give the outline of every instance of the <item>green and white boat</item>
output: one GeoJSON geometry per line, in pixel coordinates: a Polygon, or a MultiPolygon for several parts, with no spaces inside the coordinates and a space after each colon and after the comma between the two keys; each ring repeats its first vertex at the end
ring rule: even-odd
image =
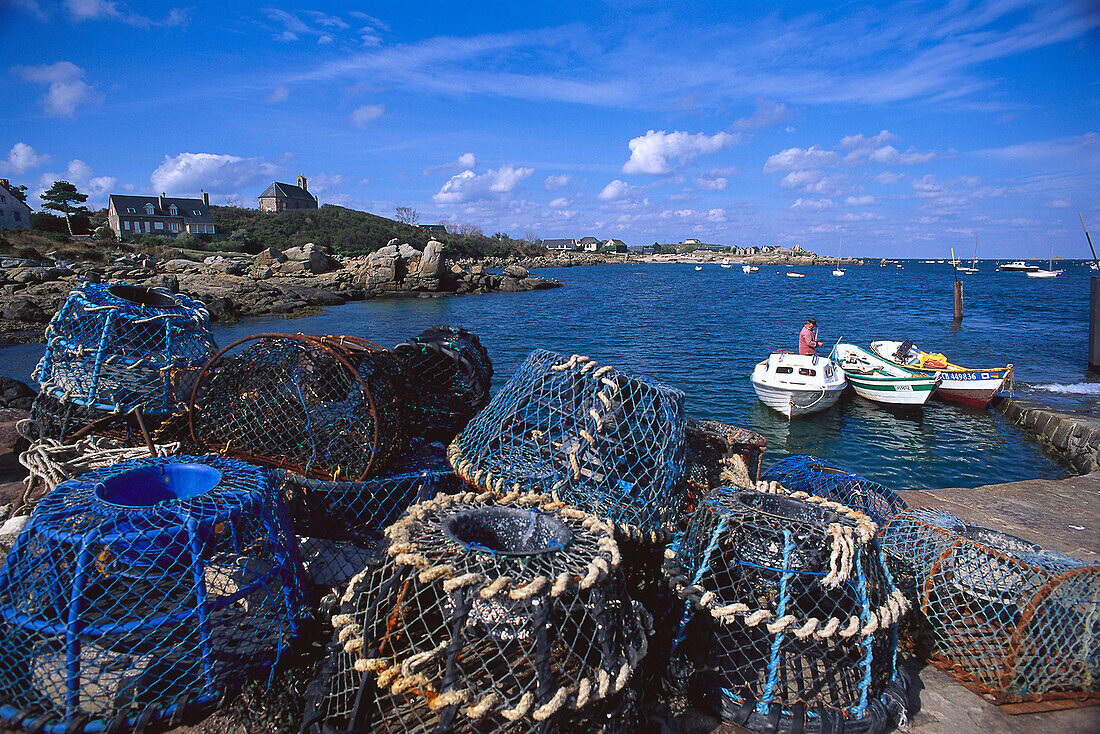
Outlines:
{"type": "Polygon", "coordinates": [[[839,342],[834,348],[830,358],[842,369],[851,385],[859,396],[876,402],[897,405],[922,405],[930,398],[940,381],[940,376],[916,375],[875,355],[853,344],[839,342]]]}

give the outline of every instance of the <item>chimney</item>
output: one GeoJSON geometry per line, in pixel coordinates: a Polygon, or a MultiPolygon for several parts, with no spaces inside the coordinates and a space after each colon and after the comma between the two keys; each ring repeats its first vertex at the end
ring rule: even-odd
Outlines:
{"type": "Polygon", "coordinates": [[[163,211],[167,209],[165,198],[166,194],[163,191],[158,198],[158,208],[163,211]]]}
{"type": "Polygon", "coordinates": [[[297,186],[304,191],[308,191],[307,186],[307,180],[305,176],[299,175],[297,178],[297,186]]]}
{"type": "Polygon", "coordinates": [[[6,189],[10,189],[10,187],[9,180],[5,178],[0,178],[0,186],[1,186],[6,189]]]}
{"type": "Polygon", "coordinates": [[[202,191],[201,194],[202,201],[204,205],[209,206],[209,193],[202,191]]]}

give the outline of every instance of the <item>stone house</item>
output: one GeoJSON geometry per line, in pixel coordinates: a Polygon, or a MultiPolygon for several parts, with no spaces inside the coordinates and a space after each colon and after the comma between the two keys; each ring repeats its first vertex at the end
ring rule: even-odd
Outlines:
{"type": "Polygon", "coordinates": [[[542,240],[542,245],[547,249],[553,251],[571,251],[575,249],[577,245],[577,240],[565,238],[557,238],[555,239],[546,239],[542,240]]]}
{"type": "Polygon", "coordinates": [[[584,252],[593,252],[597,251],[601,243],[597,238],[589,236],[581,239],[576,243],[584,252]]]}
{"type": "Polygon", "coordinates": [[[200,199],[168,197],[163,193],[159,196],[109,195],[108,224],[118,239],[127,239],[140,234],[149,233],[173,237],[185,232],[211,239],[215,232],[215,225],[209,206],[209,194],[203,192],[200,199]]]}
{"type": "Polygon", "coordinates": [[[11,185],[7,179],[0,179],[0,229],[31,228],[31,210],[29,206],[11,192],[11,185]]]}
{"type": "Polygon", "coordinates": [[[308,192],[306,176],[298,175],[296,185],[279,182],[272,182],[259,197],[259,210],[269,212],[275,212],[294,209],[318,209],[318,199],[308,192]]]}

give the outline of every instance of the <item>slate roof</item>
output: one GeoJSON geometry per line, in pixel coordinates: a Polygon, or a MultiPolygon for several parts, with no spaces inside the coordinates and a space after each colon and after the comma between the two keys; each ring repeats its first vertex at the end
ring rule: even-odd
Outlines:
{"type": "Polygon", "coordinates": [[[549,249],[558,249],[573,248],[575,244],[574,240],[570,239],[559,238],[557,239],[546,239],[542,240],[542,245],[549,249]]]}
{"type": "Polygon", "coordinates": [[[188,222],[215,223],[208,206],[200,199],[169,197],[164,197],[165,209],[160,209],[160,197],[154,195],[150,196],[118,195],[113,193],[109,198],[109,205],[117,214],[127,216],[146,216],[145,204],[150,204],[154,207],[153,216],[162,217],[172,217],[169,208],[172,204],[176,205],[179,213],[176,217],[181,217],[188,222]],[[127,208],[134,208],[134,213],[126,212],[127,208]]]}
{"type": "Polygon", "coordinates": [[[280,198],[293,199],[306,201],[312,204],[316,203],[314,197],[305,190],[295,185],[279,182],[274,182],[257,198],[280,198]]]}

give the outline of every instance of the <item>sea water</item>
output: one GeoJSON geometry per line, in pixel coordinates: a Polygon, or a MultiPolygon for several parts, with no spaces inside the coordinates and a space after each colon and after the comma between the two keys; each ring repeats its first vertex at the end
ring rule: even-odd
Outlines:
{"type": "MultiPolygon", "coordinates": [[[[1067,274],[1055,279],[1031,279],[1020,273],[995,273],[992,263],[980,263],[981,273],[959,276],[965,283],[963,324],[952,325],[952,267],[904,261],[901,269],[870,264],[848,267],[845,277],[832,276],[832,266],[786,268],[766,265],[752,275],[711,264],[696,272],[693,265],[622,264],[541,270],[534,275],[559,279],[566,287],[525,293],[356,302],[297,319],[258,318],[214,329],[220,345],[254,333],[277,331],[359,335],[389,348],[435,324],[458,324],[478,334],[494,362],[494,391],[503,384],[531,350],[540,347],[566,354],[582,354],[631,374],[644,375],[684,391],[688,416],[721,420],[758,431],[768,438],[765,463],[794,454],[814,454],[897,489],[967,487],[1032,478],[1069,476],[1069,472],[994,409],[979,410],[934,399],[921,409],[889,409],[848,393],[830,410],[790,421],[759,403],[748,380],[754,365],[776,349],[797,350],[797,336],[807,316],[817,317],[823,355],[838,339],[866,346],[874,339],[911,340],[926,351],[943,352],[955,363],[979,368],[1015,364],[1018,391],[1070,408],[1096,404],[1096,383],[1086,379],[1089,271],[1079,264],[1066,264],[1067,274]],[[785,277],[791,269],[806,274],[800,279],[785,277]]],[[[43,345],[23,345],[0,349],[0,373],[27,380],[43,345]]]]}

